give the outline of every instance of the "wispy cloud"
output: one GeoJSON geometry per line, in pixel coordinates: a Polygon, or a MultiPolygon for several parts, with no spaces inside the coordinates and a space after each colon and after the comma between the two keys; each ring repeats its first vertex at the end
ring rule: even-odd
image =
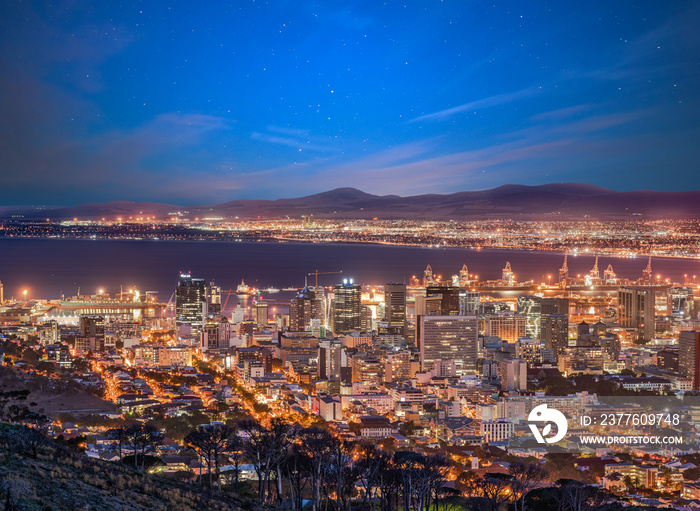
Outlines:
{"type": "Polygon", "coordinates": [[[334,151],[334,146],[329,138],[314,136],[310,135],[308,130],[287,128],[272,126],[268,126],[265,133],[256,131],[251,134],[251,139],[273,144],[294,148],[300,151],[312,151],[319,152],[334,151]]]}
{"type": "Polygon", "coordinates": [[[541,87],[537,86],[533,86],[518,91],[496,95],[465,103],[461,105],[436,112],[419,116],[408,121],[410,123],[424,121],[441,121],[459,113],[493,107],[513,102],[522,99],[531,97],[541,92],[541,87]]]}

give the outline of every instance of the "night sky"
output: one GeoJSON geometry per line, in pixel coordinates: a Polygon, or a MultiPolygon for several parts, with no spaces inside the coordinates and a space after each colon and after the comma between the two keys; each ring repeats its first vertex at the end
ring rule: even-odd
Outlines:
{"type": "Polygon", "coordinates": [[[112,200],[152,201],[185,204],[217,203],[235,199],[295,197],[350,185],[371,193],[407,195],[482,189],[513,183],[585,182],[615,189],[688,190],[700,187],[700,1],[484,2],[462,0],[397,2],[214,1],[210,2],[107,2],[93,1],[24,2],[11,0],[0,7],[0,205],[40,204],[63,205],[112,200]]]}

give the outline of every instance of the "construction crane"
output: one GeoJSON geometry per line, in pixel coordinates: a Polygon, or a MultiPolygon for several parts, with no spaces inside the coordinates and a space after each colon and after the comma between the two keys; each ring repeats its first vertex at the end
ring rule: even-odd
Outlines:
{"type": "Polygon", "coordinates": [[[315,286],[314,290],[318,288],[318,275],[338,274],[342,273],[342,270],[338,271],[323,272],[319,272],[317,269],[315,272],[308,273],[307,276],[315,275],[315,286]]]}

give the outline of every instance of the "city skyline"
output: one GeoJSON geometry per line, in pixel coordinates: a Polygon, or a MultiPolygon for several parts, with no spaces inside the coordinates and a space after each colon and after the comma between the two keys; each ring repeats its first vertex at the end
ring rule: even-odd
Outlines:
{"type": "Polygon", "coordinates": [[[526,8],[516,3],[478,6],[447,2],[418,6],[359,4],[342,6],[249,2],[228,10],[216,6],[194,9],[183,3],[115,6],[78,4],[44,6],[17,4],[2,7],[0,53],[3,70],[0,111],[3,205],[72,204],[113,200],[151,201],[179,204],[208,204],[238,199],[295,197],[345,186],[358,186],[368,193],[405,195],[486,189],[509,183],[584,182],[623,191],[640,189],[683,190],[700,188],[696,170],[700,79],[697,67],[699,40],[695,33],[700,10],[693,2],[589,5],[574,2],[526,8]]]}

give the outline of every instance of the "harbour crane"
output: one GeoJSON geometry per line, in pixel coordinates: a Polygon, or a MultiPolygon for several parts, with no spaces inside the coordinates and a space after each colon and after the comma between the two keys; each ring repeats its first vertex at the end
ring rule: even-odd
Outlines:
{"type": "Polygon", "coordinates": [[[315,275],[315,286],[314,290],[318,288],[318,275],[338,274],[342,273],[342,270],[338,271],[323,272],[319,272],[317,269],[315,272],[308,273],[307,276],[315,275]]]}

